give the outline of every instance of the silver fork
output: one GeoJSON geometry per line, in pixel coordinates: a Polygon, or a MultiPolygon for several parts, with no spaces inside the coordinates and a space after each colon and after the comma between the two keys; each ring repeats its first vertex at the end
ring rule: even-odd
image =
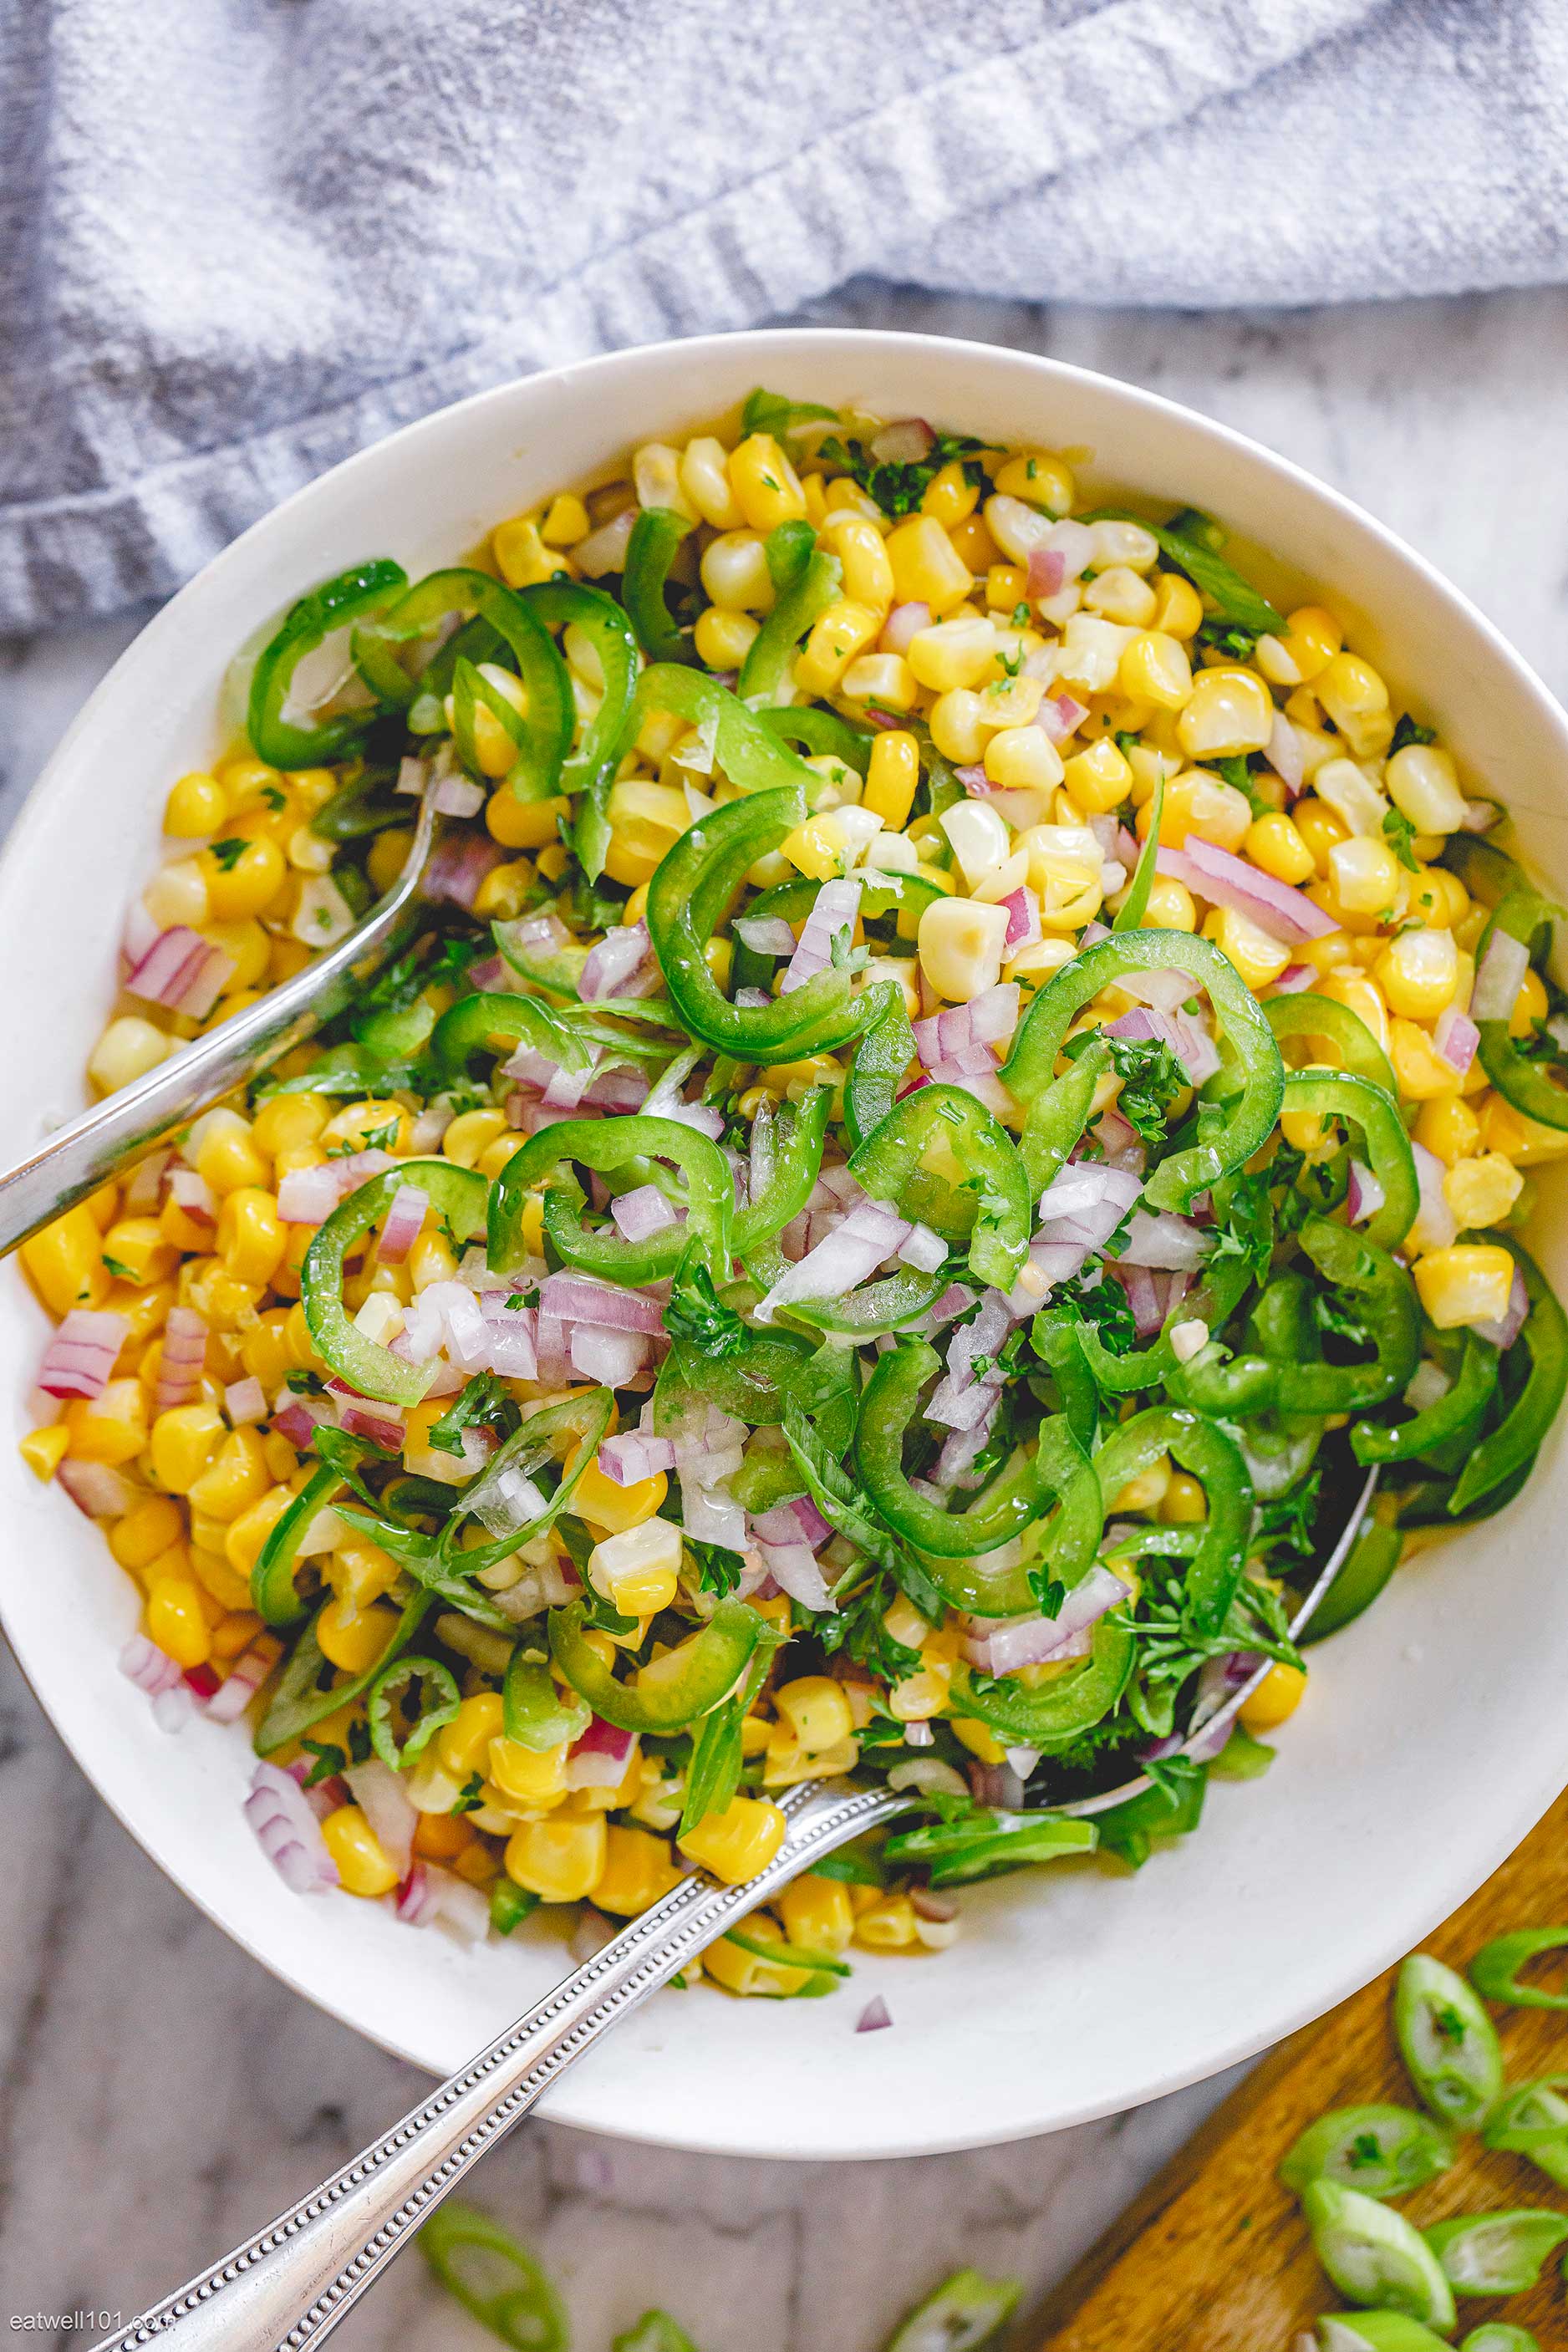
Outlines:
{"type": "Polygon", "coordinates": [[[279,1059],[343,1007],[383,963],[407,944],[416,927],[416,901],[439,829],[429,787],[420,803],[413,843],[395,885],[337,944],[294,977],[53,1134],[27,1157],[0,1176],[0,1257],[94,1191],[200,1112],[279,1059]]]}
{"type": "MultiPolygon", "coordinates": [[[[154,2342],[173,2344],[175,2352],[300,2352],[321,2339],[450,2189],[528,2112],[567,2066],[735,1922],[847,1840],[891,1822],[921,1802],[917,1790],[859,1790],[838,1779],[803,1783],[783,1796],[786,1837],[769,1868],[737,1887],[692,1873],[565,1979],[483,2052],[340,2171],[225,2259],[94,2348],[94,2352],[137,2352],[154,2342]]],[[[1291,1631],[1303,1629],[1336,1576],[1361,1527],[1375,1485],[1370,1473],[1348,1523],[1296,1613],[1291,1631]]],[[[1187,1749],[1229,1725],[1268,1669],[1266,1663],[1185,1744],[1187,1749]]],[[[1058,1809],[1077,1816],[1099,1813],[1152,1785],[1142,1778],[1058,1809]]]]}

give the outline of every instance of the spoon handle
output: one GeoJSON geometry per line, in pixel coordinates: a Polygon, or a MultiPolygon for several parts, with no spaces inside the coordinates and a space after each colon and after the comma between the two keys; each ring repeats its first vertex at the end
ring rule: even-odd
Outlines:
{"type": "Polygon", "coordinates": [[[427,793],[403,870],[389,893],[329,951],[316,958],[294,977],[48,1137],[32,1154],[0,1176],[0,1257],[90,1193],[181,1126],[284,1054],[342,1008],[353,992],[412,935],[411,909],[435,836],[436,815],[427,793]]]}
{"type": "Polygon", "coordinates": [[[300,2352],[321,2339],[447,2193],[601,2034],[664,1984],[700,1951],[811,1864],[846,1841],[908,1809],[910,1799],[831,1781],[803,1784],[783,1800],[788,1825],[781,1851],[766,1870],[740,1886],[721,1886],[702,1875],[689,1875],[552,1990],[484,2051],[341,2170],[222,2261],[94,2348],[94,2352],[137,2352],[154,2343],[178,2352],[300,2352]]]}

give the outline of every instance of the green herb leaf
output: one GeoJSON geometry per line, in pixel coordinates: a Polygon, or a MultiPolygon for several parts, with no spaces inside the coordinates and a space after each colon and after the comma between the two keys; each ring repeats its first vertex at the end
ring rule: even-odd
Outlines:
{"type": "Polygon", "coordinates": [[[521,1425],[521,1414],[499,1376],[489,1370],[472,1377],[430,1429],[427,1443],[437,1450],[459,1456],[463,1454],[463,1432],[485,1424],[498,1429],[502,1436],[510,1435],[521,1425]]]}

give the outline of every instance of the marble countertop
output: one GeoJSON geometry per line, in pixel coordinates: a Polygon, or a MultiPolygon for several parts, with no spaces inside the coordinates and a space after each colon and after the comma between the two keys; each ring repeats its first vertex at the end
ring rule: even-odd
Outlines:
{"type": "MultiPolygon", "coordinates": [[[[73,2309],[132,2315],[299,2195],[410,2104],[425,2079],[307,2006],[233,1947],[164,1880],[97,1801],[47,1725],[9,1659],[0,1654],[0,1840],[9,1893],[0,1910],[0,2323],[37,2341],[63,2340],[73,2309]]],[[[877,2352],[901,2310],[961,2262],[1022,2277],[1034,2296],[1060,2274],[1221,2094],[1219,2082],[1058,2137],[951,2157],[837,2167],[693,2158],[528,2125],[487,2161],[474,2194],[537,2250],[567,2292],[581,2352],[597,2352],[647,2304],[667,2304],[709,2352],[877,2352]]],[[[1568,293],[1507,294],[1452,302],[1220,317],[968,305],[860,283],[812,313],[815,321],[924,327],[1032,349],[1150,386],[1255,436],[1353,496],[1426,553],[1499,625],[1559,693],[1568,692],[1568,448],[1561,433],[1561,386],[1568,369],[1568,293]]],[[[142,615],[80,633],[0,645],[0,828],[79,704],[138,626],[142,615]]],[[[488,2342],[405,2259],[341,2327],[345,2352],[488,2342]]]]}

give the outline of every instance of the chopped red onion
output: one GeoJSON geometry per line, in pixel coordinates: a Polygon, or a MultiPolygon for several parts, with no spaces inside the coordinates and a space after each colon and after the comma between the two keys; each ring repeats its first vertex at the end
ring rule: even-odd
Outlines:
{"type": "Polygon", "coordinates": [[[340,1192],[335,1164],[328,1162],[319,1166],[288,1171],[282,1178],[278,1192],[279,1214],[286,1223],[320,1226],[339,1204],[340,1192]]]}
{"type": "Polygon", "coordinates": [[[386,1210],[376,1248],[377,1262],[386,1266],[404,1264],[422,1229],[429,1206],[428,1193],[415,1184],[400,1183],[386,1210]]]}
{"type": "Polygon", "coordinates": [[[227,1674],[206,1702],[205,1712],[209,1719],[222,1723],[237,1720],[279,1659],[281,1645],[270,1634],[261,1634],[233,1663],[227,1674]]]}
{"type": "Polygon", "coordinates": [[[123,1196],[125,1213],[132,1215],[156,1215],[163,1197],[163,1180],[174,1155],[170,1150],[164,1150],[151,1154],[137,1166],[126,1184],[123,1196]]]}
{"type": "Polygon", "coordinates": [[[1440,1401],[1450,1390],[1452,1383],[1449,1376],[1431,1358],[1423,1358],[1404,1391],[1404,1401],[1419,1413],[1440,1401]]]}
{"type": "Polygon", "coordinates": [[[496,935],[507,956],[552,955],[570,944],[572,936],[566,926],[553,911],[528,915],[497,926],[496,935]]]}
{"type": "Polygon", "coordinates": [[[863,2033],[892,2027],[893,2021],[886,2000],[882,1995],[879,1994],[873,1997],[861,2011],[855,2028],[856,2033],[863,2033]]]}
{"type": "Polygon", "coordinates": [[[406,1874],[412,1861],[412,1843],[420,1817],[408,1796],[402,1777],[379,1759],[373,1757],[359,1764],[349,1766],[344,1774],[355,1803],[360,1807],[379,1843],[402,1877],[406,1874]]]}
{"type": "Polygon", "coordinates": [[[546,1499],[532,1479],[513,1463],[508,1463],[496,1469],[486,1470],[465,1493],[464,1505],[498,1540],[517,1537],[549,1510],[546,1499]]]}
{"type": "Polygon", "coordinates": [[[182,1679],[182,1670],[176,1662],[142,1635],[135,1634],[122,1648],[118,1660],[119,1671],[148,1696],[153,1697],[178,1687],[182,1679]]]}
{"type": "Polygon", "coordinates": [[[796,944],[795,934],[787,921],[778,917],[742,918],[734,922],[733,929],[750,950],[759,955],[774,958],[793,957],[796,944]]]}
{"type": "Polygon", "coordinates": [[[257,1766],[242,1810],[265,1854],[293,1892],[303,1894],[324,1892],[341,1884],[340,1874],[322,1837],[320,1823],[295,1779],[284,1769],[264,1761],[257,1766]]]}
{"type": "Polygon", "coordinates": [[[1026,593],[1030,600],[1057,595],[1066,583],[1067,559],[1059,548],[1038,545],[1030,550],[1027,565],[1026,593]]]}
{"type": "Polygon", "coordinates": [[[992,788],[991,781],[983,764],[972,763],[954,767],[953,772],[968,797],[978,798],[988,795],[992,788]]]}
{"type": "Polygon", "coordinates": [[[252,1376],[226,1386],[224,1396],[225,1410],[232,1427],[259,1423],[267,1418],[267,1401],[260,1381],[252,1376]]]}
{"type": "Polygon", "coordinates": [[[965,1659],[986,1673],[1001,1675],[1063,1654],[1068,1643],[1089,1632],[1102,1616],[1128,1598],[1128,1588],[1105,1563],[1097,1560],[1065,1597],[1057,1619],[1033,1614],[1003,1620],[966,1619],[963,1644],[965,1659]]]}
{"type": "Polygon", "coordinates": [[[613,1725],[594,1715],[586,1729],[569,1748],[565,1769],[566,1786],[573,1790],[593,1787],[618,1789],[638,1750],[638,1735],[613,1725]]]}
{"type": "Polygon", "coordinates": [[[549,1276],[541,1289],[540,1307],[542,1313],[566,1320],[583,1320],[609,1329],[658,1334],[663,1331],[661,1304],[640,1292],[629,1291],[588,1276],[563,1272],[549,1276]]]}
{"type": "Polygon", "coordinates": [[[572,550],[574,567],[585,577],[595,580],[624,570],[629,541],[640,509],[633,503],[579,541],[572,550]]]}
{"type": "Polygon", "coordinates": [[[533,1380],[538,1374],[536,1320],[533,1309],[507,1306],[508,1292],[487,1292],[480,1297],[480,1309],[489,1331],[489,1368],[503,1378],[533,1380]]]}
{"type": "Polygon", "coordinates": [[[936,436],[931,425],[920,417],[889,422],[870,441],[870,454],[879,464],[921,464],[926,459],[934,446],[936,436]]]}
{"type": "Polygon", "coordinates": [[[911,1720],[905,1725],[903,1732],[903,1745],[912,1748],[925,1748],[934,1746],[934,1734],[929,1720],[911,1720]]]}
{"type": "Polygon", "coordinates": [[[1472,1327],[1479,1337],[1501,1349],[1510,1349],[1518,1337],[1529,1312],[1529,1296],[1522,1275],[1516,1266],[1508,1306],[1503,1318],[1477,1323],[1472,1327]]]}
{"type": "Polygon", "coordinates": [[[1385,1204],[1385,1189],[1371,1170],[1352,1158],[1349,1166],[1346,1199],[1348,1221],[1354,1225],[1364,1223],[1385,1204]]]}
{"type": "Polygon", "coordinates": [[[1478,798],[1466,800],[1462,829],[1470,834],[1484,834],[1493,829],[1504,814],[1500,804],[1489,800],[1478,798]]]}
{"type": "Polygon", "coordinates": [[[584,1002],[604,1001],[619,997],[640,998],[655,992],[659,984],[659,974],[654,960],[651,939],[645,920],[609,931],[589,952],[579,977],[579,994],[584,1002]]]}
{"type": "Polygon", "coordinates": [[[584,1378],[612,1388],[625,1387],[647,1364],[648,1341],[644,1335],[581,1323],[573,1329],[568,1346],[572,1368],[584,1378]]]}
{"type": "Polygon", "coordinates": [[[1209,902],[1242,912],[1274,938],[1292,944],[1328,935],[1339,926],[1304,893],[1268,876],[1247,861],[1189,833],[1184,850],[1159,848],[1156,870],[1184,882],[1209,902]]]}
{"type": "Polygon", "coordinates": [[[437,811],[461,820],[470,819],[478,814],[484,804],[486,793],[479,784],[457,774],[447,774],[437,781],[431,796],[433,807],[437,811]]]}
{"type": "Polygon", "coordinates": [[[921,1272],[934,1273],[944,1264],[948,1254],[948,1246],[945,1241],[927,1226],[916,1222],[903,1242],[897,1246],[896,1254],[902,1262],[921,1272]]]}
{"type": "Polygon", "coordinates": [[[332,1378],[326,1382],[326,1392],[336,1400],[339,1425],[346,1433],[360,1436],[390,1451],[401,1450],[405,1433],[406,1408],[363,1397],[339,1378],[332,1378]]]}
{"type": "MultiPolygon", "coordinates": [[[[481,883],[508,853],[487,833],[453,831],[438,844],[426,866],[421,884],[421,895],[432,902],[447,901],[470,912],[481,883]]],[[[344,907],[348,919],[340,928],[346,930],[353,921],[353,910],[344,907]]],[[[325,877],[310,877],[307,889],[315,882],[331,880],[325,877]]],[[[325,930],[321,932],[321,942],[328,943],[325,930]]]]}
{"type": "Polygon", "coordinates": [[[831,964],[834,941],[843,932],[852,938],[858,912],[862,887],[858,878],[847,877],[826,881],[821,886],[781,982],[780,995],[793,992],[831,964]]]}
{"type": "Polygon", "coordinates": [[[1412,1139],[1411,1146],[1420,1190],[1420,1207],[1406,1238],[1406,1246],[1421,1251],[1450,1246],[1458,1234],[1458,1222],[1443,1193],[1444,1166],[1427,1148],[1412,1139]]]}
{"type": "Polygon", "coordinates": [[[1164,1044],[1181,1066],[1191,1086],[1201,1086],[1220,1068],[1220,1055],[1211,1034],[1202,1023],[1177,1011],[1163,1012],[1139,1005],[1106,1026],[1105,1034],[1131,1041],[1154,1041],[1164,1044]]]}
{"type": "Polygon", "coordinates": [[[294,1398],[274,1414],[273,1426],[289,1444],[301,1450],[308,1448],[316,1427],[334,1417],[318,1399],[294,1398]]]}
{"type": "Polygon", "coordinates": [[[911,1224],[875,1202],[863,1201],[824,1239],[814,1245],[773,1285],[753,1311],[757,1322],[770,1322],[777,1307],[799,1299],[823,1297],[841,1298],[863,1281],[909,1238],[911,1224]]]}
{"type": "Polygon", "coordinates": [[[817,1613],[837,1612],[837,1605],[827,1581],[809,1545],[802,1541],[779,1545],[759,1541],[757,1548],[772,1578],[781,1590],[806,1608],[817,1613]]]}
{"type": "Polygon", "coordinates": [[[1273,993],[1277,995],[1292,994],[1315,988],[1320,976],[1311,966],[1302,963],[1290,963],[1273,984],[1273,993]]]}
{"type": "Polygon", "coordinates": [[[1037,943],[1042,937],[1039,899],[1037,892],[1025,885],[1000,901],[1008,911],[1008,926],[1004,944],[1004,957],[1012,955],[1024,948],[1037,943]]]}
{"type": "Polygon", "coordinates": [[[1106,1273],[1121,1283],[1126,1293],[1133,1316],[1136,1335],[1142,1339],[1150,1338],[1160,1329],[1163,1319],[1161,1298],[1152,1271],[1143,1266],[1107,1262],[1106,1273]]]}
{"type": "Polygon", "coordinates": [[[1495,929],[1477,970],[1469,1015],[1474,1023],[1510,1019],[1529,968],[1528,947],[1500,928],[1495,929]]]}
{"type": "Polygon", "coordinates": [[[1053,698],[1047,698],[1042,701],[1035,722],[1054,744],[1060,745],[1068,738],[1089,714],[1088,707],[1068,694],[1064,693],[1053,698]]]}
{"type": "Polygon", "coordinates": [[[629,1486],[676,1468],[676,1449],[671,1440],[639,1431],[621,1433],[602,1441],[597,1458],[600,1472],[616,1485],[629,1486]]]}
{"type": "Polygon", "coordinates": [[[176,926],[159,934],[129,971],[124,984],[130,992],[198,1020],[205,1019],[236,968],[232,959],[189,927],[176,926]]]}
{"type": "Polygon", "coordinates": [[[616,1225],[627,1241],[636,1243],[679,1222],[676,1209],[658,1185],[649,1182],[618,1196],[611,1204],[611,1215],[616,1225]]]}
{"type": "Polygon", "coordinates": [[[205,1367],[208,1328],[204,1318],[193,1308],[175,1307],[169,1310],[161,1342],[158,1371],[152,1400],[154,1415],[188,1402],[198,1391],[205,1367]]]}
{"type": "Polygon", "coordinates": [[[1283,713],[1276,711],[1269,739],[1263,755],[1286,786],[1288,795],[1292,799],[1300,793],[1304,781],[1304,758],[1300,740],[1294,728],[1283,713]]]}
{"type": "Polygon", "coordinates": [[[131,1332],[128,1318],[118,1313],[72,1309],[55,1331],[39,1369],[37,1385],[51,1396],[96,1398],[101,1394],[112,1372],[114,1362],[131,1332]]]}
{"type": "Polygon", "coordinates": [[[1475,1022],[1455,1005],[1449,1005],[1438,1017],[1434,1026],[1433,1045],[1435,1054],[1461,1079],[1468,1075],[1473,1064],[1479,1041],[1479,1033],[1475,1022]]]}
{"type": "Polygon", "coordinates": [[[423,758],[406,755],[402,758],[394,788],[397,795],[422,798],[431,772],[431,763],[423,758]]]}
{"type": "Polygon", "coordinates": [[[934,1469],[932,1484],[944,1494],[956,1486],[979,1483],[967,1475],[987,1442],[1001,1403],[1002,1386],[981,1381],[962,1392],[964,1400],[976,1396],[983,1400],[983,1410],[968,1427],[949,1425],[949,1433],[944,1439],[934,1469]]]}
{"type": "Polygon", "coordinates": [[[1133,1211],[1128,1234],[1119,1252],[1119,1262],[1131,1266],[1192,1272],[1200,1267],[1207,1254],[1207,1239],[1201,1227],[1189,1219],[1170,1211],[1152,1214],[1140,1209],[1133,1211]]]}
{"type": "Polygon", "coordinates": [[[967,1768],[971,1791],[976,1802],[996,1809],[1012,1811],[1025,1803],[1025,1790],[1021,1778],[1007,1764],[987,1765],[973,1759],[967,1768]]]}
{"type": "Polygon", "coordinates": [[[896,604],[891,608],[879,640],[879,650],[884,654],[905,656],[914,636],[931,625],[932,617],[930,606],[925,602],[912,601],[896,604]]]}

